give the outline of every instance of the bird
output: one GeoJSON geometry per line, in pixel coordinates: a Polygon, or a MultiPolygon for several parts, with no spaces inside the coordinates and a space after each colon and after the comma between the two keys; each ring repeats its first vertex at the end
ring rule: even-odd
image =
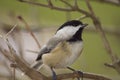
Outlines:
{"type": "Polygon", "coordinates": [[[56,73],[54,69],[65,68],[67,68],[73,70],[73,69],[69,67],[71,65],[78,59],[83,50],[83,42],[82,35],[83,29],[89,24],[83,24],[81,21],[77,20],[72,20],[68,21],[64,23],[60,26],[52,37],[48,40],[46,44],[41,47],[40,52],[39,52],[35,62],[34,63],[31,67],[37,70],[40,70],[42,65],[46,65],[51,69],[52,73],[53,80],[57,80],[56,73]]]}

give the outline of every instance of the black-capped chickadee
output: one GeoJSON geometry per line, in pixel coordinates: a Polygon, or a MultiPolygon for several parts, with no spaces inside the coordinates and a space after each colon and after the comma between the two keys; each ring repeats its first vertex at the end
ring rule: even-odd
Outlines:
{"type": "Polygon", "coordinates": [[[53,37],[41,48],[40,53],[39,53],[35,63],[31,66],[35,69],[39,70],[43,64],[48,66],[52,71],[53,76],[53,80],[56,80],[56,74],[54,70],[55,67],[55,69],[60,68],[66,68],[70,66],[70,65],[74,63],[74,62],[80,55],[83,49],[82,30],[83,32],[84,27],[88,25],[86,24],[84,24],[80,21],[76,20],[73,20],[66,22],[62,25],[58,29],[53,37]]]}

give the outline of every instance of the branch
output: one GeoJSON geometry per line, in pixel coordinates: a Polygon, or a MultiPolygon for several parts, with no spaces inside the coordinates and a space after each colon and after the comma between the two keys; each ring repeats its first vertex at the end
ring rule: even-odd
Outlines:
{"type": "Polygon", "coordinates": [[[35,53],[38,54],[39,52],[39,51],[27,50],[27,52],[35,53]]]}
{"type": "Polygon", "coordinates": [[[103,3],[112,4],[110,5],[120,6],[120,0],[91,0],[94,1],[103,3]]]}
{"type": "Polygon", "coordinates": [[[89,16],[84,15],[79,18],[76,20],[82,20],[88,17],[89,16]]]}
{"type": "Polygon", "coordinates": [[[78,5],[77,0],[74,0],[74,7],[77,8],[78,8],[78,5]]]}
{"type": "Polygon", "coordinates": [[[105,63],[104,65],[110,68],[111,68],[115,69],[120,75],[120,60],[117,60],[117,61],[111,64],[105,63]]]}
{"type": "Polygon", "coordinates": [[[57,75],[57,78],[58,80],[65,79],[73,78],[78,77],[76,78],[81,77],[83,76],[83,78],[86,78],[96,80],[112,80],[109,78],[105,77],[101,75],[90,73],[84,72],[83,75],[81,75],[78,73],[73,73],[61,74],[57,75]]]}
{"type": "Polygon", "coordinates": [[[108,67],[116,69],[115,68],[113,65],[113,64],[104,63],[104,65],[108,67]]]}
{"type": "Polygon", "coordinates": [[[59,0],[71,8],[74,7],[72,5],[65,0],[59,0]]]}
{"type": "Polygon", "coordinates": [[[106,49],[112,60],[114,63],[115,58],[114,60],[115,57],[111,48],[108,41],[102,28],[101,23],[97,17],[96,16],[89,2],[89,0],[85,0],[89,10],[91,13],[93,17],[92,18],[94,24],[97,30],[100,34],[100,35],[103,40],[104,45],[106,49]]]}
{"type": "Polygon", "coordinates": [[[25,20],[20,16],[18,16],[18,19],[24,23],[27,30],[28,30],[35,41],[39,48],[41,48],[41,47],[38,40],[37,39],[34,34],[31,30],[29,26],[25,20]]]}
{"type": "Polygon", "coordinates": [[[1,46],[0,48],[0,52],[9,60],[16,62],[18,68],[32,79],[35,80],[47,80],[45,76],[38,72],[32,69],[27,65],[16,55],[16,51],[14,50],[10,44],[8,44],[10,50],[12,55],[14,56],[12,56],[7,53],[11,53],[10,52],[3,49],[2,48],[1,46]]]}
{"type": "MultiPolygon", "coordinates": [[[[33,2],[25,0],[18,0],[18,1],[30,4],[39,6],[43,7],[50,8],[50,5],[49,4],[45,4],[33,2]]],[[[61,11],[74,11],[71,9],[61,8],[54,6],[52,6],[52,10],[53,9],[61,11]]]]}
{"type": "Polygon", "coordinates": [[[96,16],[90,4],[89,0],[85,0],[89,10],[92,15],[92,17],[91,17],[95,26],[97,30],[100,34],[101,37],[103,41],[103,43],[105,47],[107,52],[111,58],[112,62],[114,65],[117,72],[118,71],[120,74],[120,66],[118,62],[118,58],[113,52],[107,39],[105,33],[102,28],[101,23],[97,17],[96,16]],[[114,63],[115,63],[116,64],[114,64],[114,63]]]}
{"type": "MultiPolygon", "coordinates": [[[[91,17],[93,15],[90,14],[86,11],[82,9],[78,8],[76,8],[68,3],[62,0],[61,0],[62,2],[72,7],[70,8],[61,8],[56,6],[52,6],[52,8],[52,9],[60,11],[69,12],[76,11],[86,15],[87,16],[91,17]]],[[[30,4],[39,6],[49,8],[51,7],[48,3],[48,5],[46,4],[38,3],[25,0],[18,0],[18,1],[30,4]]]]}
{"type": "Polygon", "coordinates": [[[6,37],[12,33],[15,28],[16,28],[17,24],[16,23],[13,27],[5,36],[6,37]]]}
{"type": "Polygon", "coordinates": [[[51,6],[51,9],[53,5],[51,1],[51,0],[46,0],[48,1],[48,5],[51,6]]]}

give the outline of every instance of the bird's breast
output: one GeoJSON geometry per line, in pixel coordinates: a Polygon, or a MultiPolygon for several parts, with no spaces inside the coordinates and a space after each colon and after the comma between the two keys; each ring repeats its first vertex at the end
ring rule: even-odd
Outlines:
{"type": "Polygon", "coordinates": [[[68,65],[68,66],[74,63],[77,58],[78,60],[78,58],[82,52],[83,46],[83,42],[81,41],[76,42],[70,43],[70,49],[72,54],[67,58],[66,57],[66,62],[68,65]]]}
{"type": "Polygon", "coordinates": [[[83,42],[81,41],[79,41],[77,42],[70,43],[66,42],[62,42],[59,44],[58,45],[56,48],[51,51],[51,53],[45,54],[43,55],[42,60],[43,58],[43,63],[51,67],[59,68],[68,66],[72,64],[79,56],[82,50],[83,44],[83,42]]]}

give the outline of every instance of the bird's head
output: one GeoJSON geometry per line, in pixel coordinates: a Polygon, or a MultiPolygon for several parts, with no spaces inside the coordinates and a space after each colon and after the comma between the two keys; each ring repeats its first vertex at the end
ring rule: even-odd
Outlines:
{"type": "Polygon", "coordinates": [[[61,24],[60,29],[59,27],[56,33],[56,36],[59,37],[60,37],[65,40],[67,41],[71,41],[72,42],[73,41],[82,40],[82,33],[83,29],[89,24],[83,24],[81,21],[77,20],[73,20],[66,22],[62,25],[61,24]]]}

